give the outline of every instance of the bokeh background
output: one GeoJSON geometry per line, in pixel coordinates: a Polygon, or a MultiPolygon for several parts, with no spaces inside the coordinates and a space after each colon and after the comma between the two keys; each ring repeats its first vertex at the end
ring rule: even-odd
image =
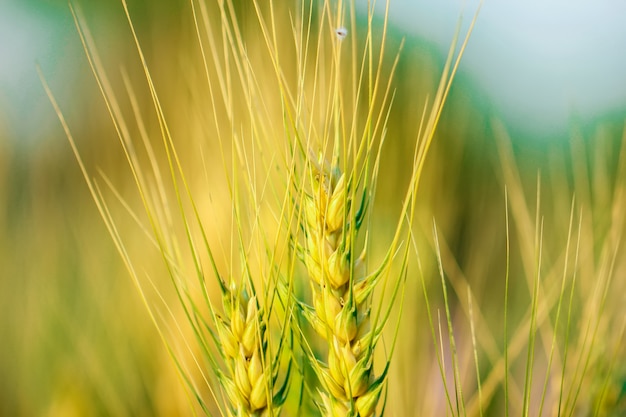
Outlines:
{"type": "MultiPolygon", "coordinates": [[[[509,189],[512,231],[511,322],[521,321],[530,304],[527,258],[532,249],[537,181],[540,173],[547,289],[560,287],[572,195],[576,194],[576,213],[583,212],[579,283],[575,290],[574,333],[584,335],[584,317],[598,315],[598,346],[589,362],[598,371],[587,381],[576,415],[591,415],[605,380],[610,388],[602,413],[619,416],[625,412],[626,363],[620,330],[624,320],[625,252],[620,245],[624,218],[626,87],[624,83],[626,36],[617,21],[625,10],[615,2],[598,2],[561,2],[549,9],[529,1],[517,7],[486,1],[449,97],[424,174],[416,230],[434,307],[441,304],[432,233],[433,217],[439,229],[444,266],[451,285],[453,309],[469,393],[475,391],[464,285],[469,283],[484,316],[478,330],[484,340],[479,359],[486,378],[501,350],[505,254],[504,187],[509,189]],[[603,310],[584,301],[593,297],[595,284],[610,277],[611,281],[603,310]]],[[[37,75],[36,65],[52,88],[90,170],[102,170],[130,197],[133,186],[112,124],[90,70],[66,1],[4,0],[0,4],[0,398],[0,416],[188,415],[189,406],[172,364],[97,211],[63,131],[37,75]]],[[[397,2],[391,8],[390,50],[397,48],[402,37],[407,39],[396,75],[397,93],[391,115],[388,145],[383,154],[375,229],[385,241],[399,206],[399,192],[406,183],[418,120],[427,97],[434,93],[460,12],[464,10],[466,28],[476,6],[459,2],[397,2]]],[[[130,11],[163,98],[174,114],[172,123],[182,130],[188,116],[173,111],[197,106],[190,66],[199,65],[187,1],[129,1],[130,11]]],[[[397,388],[392,400],[395,415],[443,415],[445,409],[430,335],[419,278],[407,283],[407,303],[396,367],[390,378],[397,388]]],[[[121,3],[116,0],[79,3],[113,85],[122,85],[122,69],[137,86],[140,105],[150,102],[121,3]]],[[[502,409],[502,388],[495,388],[492,416],[502,409]]],[[[241,2],[242,17],[252,12],[241,2]]],[[[523,372],[523,357],[513,370],[523,372]]]]}

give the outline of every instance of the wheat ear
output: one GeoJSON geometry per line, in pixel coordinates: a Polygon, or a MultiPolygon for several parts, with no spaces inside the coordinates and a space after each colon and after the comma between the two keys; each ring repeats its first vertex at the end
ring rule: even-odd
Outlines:
{"type": "Polygon", "coordinates": [[[309,277],[313,296],[313,307],[303,306],[303,312],[320,337],[328,342],[327,364],[312,358],[313,366],[320,381],[320,407],[325,416],[353,416],[368,417],[373,415],[380,398],[386,377],[386,369],[377,379],[373,372],[373,351],[382,329],[372,330],[370,315],[371,307],[371,295],[380,273],[367,275],[365,265],[366,250],[357,257],[354,256],[354,239],[363,219],[366,199],[362,198],[361,207],[356,211],[349,209],[354,199],[352,180],[336,166],[313,162],[311,170],[312,192],[304,197],[304,228],[306,236],[306,243],[302,253],[309,277]]]}
{"type": "Polygon", "coordinates": [[[226,318],[216,314],[216,324],[221,356],[225,359],[229,373],[217,372],[229,404],[228,415],[240,417],[257,417],[278,415],[280,408],[285,400],[289,375],[285,379],[283,386],[274,393],[274,387],[276,386],[277,372],[271,371],[279,368],[280,350],[272,357],[268,349],[267,328],[268,318],[258,303],[256,296],[250,297],[245,289],[239,289],[233,284],[228,288],[223,286],[223,301],[226,318]]]}

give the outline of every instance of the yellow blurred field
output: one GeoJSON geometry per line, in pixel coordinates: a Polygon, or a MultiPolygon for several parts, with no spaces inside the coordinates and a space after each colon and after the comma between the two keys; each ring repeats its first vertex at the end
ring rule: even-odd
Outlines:
{"type": "MultiPolygon", "coordinates": [[[[289,131],[275,66],[278,62],[286,85],[300,88],[310,96],[312,135],[323,138],[328,114],[320,93],[333,85],[330,77],[298,84],[304,71],[323,73],[333,60],[299,60],[294,10],[307,12],[308,1],[293,7],[264,6],[262,18],[279,22],[273,41],[280,58],[272,61],[252,4],[226,2],[226,22],[215,2],[193,2],[177,4],[129,2],[129,11],[182,169],[169,166],[160,121],[122,5],[117,2],[98,10],[87,4],[77,8],[89,51],[100,74],[109,109],[90,69],[77,32],[67,47],[84,54],[82,62],[73,62],[73,80],[48,79],[89,175],[98,185],[116,230],[107,230],[60,123],[50,126],[42,143],[24,147],[11,138],[12,126],[0,124],[0,227],[0,265],[0,416],[187,415],[203,412],[194,395],[204,398],[213,415],[221,415],[203,375],[211,372],[194,361],[199,348],[174,290],[184,288],[193,300],[202,300],[200,284],[191,280],[176,287],[169,276],[194,276],[193,254],[185,247],[188,238],[201,243],[201,221],[221,272],[245,270],[238,260],[237,224],[230,180],[237,177],[242,185],[238,202],[255,266],[265,272],[261,232],[253,227],[257,215],[269,236],[281,227],[276,206],[285,187],[279,169],[288,164],[272,159],[274,150],[285,148],[289,131]],[[238,27],[252,73],[226,58],[231,46],[224,27],[238,27]],[[117,134],[131,139],[147,185],[144,196],[137,191],[137,181],[117,134]],[[192,13],[208,28],[200,36],[208,47],[213,32],[223,55],[202,54],[192,13]],[[167,340],[197,388],[195,392],[186,386],[162,340],[167,340]],[[168,272],[160,244],[179,259],[180,271],[168,272]],[[130,271],[109,233],[118,234],[134,270],[130,271]],[[196,207],[183,198],[179,206],[177,192],[187,187],[196,207]],[[154,210],[147,215],[142,196],[154,210]]],[[[411,241],[401,242],[411,248],[403,292],[403,312],[394,307],[374,364],[379,371],[399,328],[389,373],[385,416],[480,415],[523,415],[620,416],[626,413],[625,291],[626,135],[623,117],[612,116],[584,125],[572,125],[569,137],[543,141],[510,133],[466,74],[459,73],[453,83],[421,175],[411,241]]],[[[368,210],[371,265],[381,262],[393,237],[409,182],[421,115],[432,104],[446,58],[419,39],[403,39],[399,29],[389,28],[382,73],[389,73],[399,52],[374,198],[368,210]]],[[[350,93],[359,82],[340,85],[347,90],[346,111],[365,108],[350,93]]],[[[367,29],[365,16],[358,16],[355,36],[362,47],[367,29]]],[[[345,84],[361,60],[346,54],[345,84]]],[[[208,283],[212,264],[207,253],[197,248],[208,283]]],[[[296,393],[285,404],[282,415],[296,415],[296,393]]],[[[367,114],[355,114],[355,126],[365,127],[367,114]]],[[[374,39],[381,40],[382,22],[374,21],[374,39]]],[[[219,289],[214,285],[208,294],[218,306],[219,289]]],[[[374,293],[377,301],[384,304],[388,291],[374,293]]],[[[276,252],[289,253],[287,236],[276,252]]],[[[376,108],[386,117],[384,103],[377,102],[376,108]]],[[[44,111],[57,117],[48,101],[44,111]]],[[[331,54],[329,43],[319,53],[331,54]]]]}

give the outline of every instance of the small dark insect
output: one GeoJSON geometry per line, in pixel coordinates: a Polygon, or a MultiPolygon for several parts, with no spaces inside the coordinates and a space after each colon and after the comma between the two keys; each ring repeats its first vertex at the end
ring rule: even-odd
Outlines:
{"type": "Polygon", "coordinates": [[[340,27],[335,30],[335,33],[340,42],[341,41],[347,36],[348,32],[346,28],[344,27],[340,27]]]}

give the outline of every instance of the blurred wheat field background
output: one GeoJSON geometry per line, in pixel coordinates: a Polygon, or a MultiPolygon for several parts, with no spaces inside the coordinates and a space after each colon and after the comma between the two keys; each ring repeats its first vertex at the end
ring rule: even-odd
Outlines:
{"type": "MultiPolygon", "coordinates": [[[[542,141],[507,129],[469,75],[460,72],[453,81],[420,180],[413,223],[407,273],[404,280],[402,312],[397,301],[375,359],[375,373],[380,374],[399,325],[387,381],[385,415],[535,415],[620,416],[626,414],[626,351],[624,347],[626,272],[623,239],[626,196],[626,134],[623,111],[570,127],[569,135],[542,141]]],[[[138,280],[134,281],[103,221],[58,119],[42,126],[37,143],[21,143],[10,118],[0,115],[0,192],[3,198],[2,213],[0,304],[0,414],[9,416],[158,415],[221,414],[202,379],[212,371],[192,366],[199,351],[167,271],[167,264],[145,225],[150,223],[108,110],[85,56],[97,54],[116,102],[145,171],[157,222],[161,222],[168,249],[180,256],[180,268],[193,276],[193,255],[185,251],[185,221],[177,213],[193,211],[187,202],[179,209],[162,140],[162,124],[155,112],[148,83],[121,2],[94,5],[86,2],[76,9],[88,47],[84,52],[77,30],[67,37],[69,79],[50,75],[44,62],[40,68],[66,120],[89,175],[97,180],[138,280]],[[189,389],[162,341],[166,340],[197,390],[189,389]],[[154,159],[142,144],[144,138],[152,147],[154,159]],[[209,409],[200,408],[196,396],[203,398],[209,409]]],[[[217,2],[132,2],[127,6],[191,192],[220,271],[245,269],[237,259],[237,232],[230,181],[238,171],[253,191],[241,190],[237,207],[259,207],[239,216],[253,248],[263,251],[255,224],[264,224],[268,236],[283,226],[276,208],[283,186],[267,187],[268,177],[280,185],[279,173],[266,172],[265,157],[284,146],[286,118],[279,83],[251,2],[226,2],[229,18],[222,21],[217,2]],[[252,72],[244,75],[254,82],[241,86],[237,64],[210,56],[206,66],[209,77],[221,83],[208,85],[192,13],[202,14],[201,4],[206,5],[206,19],[221,41],[224,25],[239,29],[252,72]],[[262,97],[263,106],[251,107],[246,94],[262,97]],[[212,103],[211,96],[232,98],[224,103],[212,103]],[[248,163],[240,172],[241,154],[248,163]]],[[[411,178],[420,118],[433,101],[446,59],[425,41],[408,37],[392,25],[387,35],[382,74],[392,74],[393,99],[386,124],[374,199],[369,206],[368,253],[373,266],[382,262],[393,236],[411,178]]],[[[279,23],[274,35],[286,86],[299,83],[295,10],[307,11],[308,1],[296,7],[265,5],[260,14],[279,23]]],[[[309,55],[304,70],[323,73],[317,94],[332,85],[331,60],[318,62],[309,55]]],[[[353,28],[348,12],[346,42],[364,42],[368,16],[360,13],[353,28]]],[[[311,404],[297,408],[298,383],[293,382],[282,415],[312,414],[311,404]]],[[[353,63],[361,63],[347,52],[341,86],[350,94],[353,63]]],[[[366,106],[353,103],[360,128],[366,124],[366,106]]],[[[66,25],[74,25],[66,4],[57,7],[66,25]]],[[[381,42],[383,20],[374,19],[374,39],[381,42]]],[[[209,295],[219,300],[219,288],[207,277],[209,295]]],[[[374,299],[383,304],[391,292],[375,291],[374,299]]],[[[201,263],[210,272],[208,254],[199,249],[201,263]]],[[[272,275],[262,255],[253,263],[272,275]]],[[[329,117],[320,109],[316,122],[322,127],[329,117]]],[[[201,290],[191,285],[193,299],[201,300],[201,290]]],[[[276,253],[289,252],[287,237],[276,253]]],[[[385,115],[385,103],[380,99],[375,108],[385,115]]],[[[56,118],[53,107],[46,102],[45,112],[56,118]]],[[[302,281],[297,291],[308,292],[308,282],[302,281]]],[[[302,264],[295,276],[307,280],[302,264]]],[[[217,50],[229,50],[228,42],[218,43],[217,50]]],[[[313,84],[302,87],[316,98],[313,84]]],[[[332,54],[331,42],[321,53],[332,54]]]]}

